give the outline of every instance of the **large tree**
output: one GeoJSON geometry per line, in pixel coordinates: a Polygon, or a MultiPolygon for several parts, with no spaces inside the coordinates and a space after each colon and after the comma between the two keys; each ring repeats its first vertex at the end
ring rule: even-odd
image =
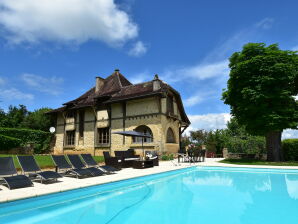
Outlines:
{"type": "Polygon", "coordinates": [[[297,129],[298,121],[298,104],[294,97],[297,95],[298,83],[298,57],[297,52],[280,50],[277,44],[267,46],[263,43],[249,43],[244,45],[242,51],[234,53],[230,58],[230,77],[228,81],[227,89],[223,93],[223,99],[226,104],[230,105],[231,109],[231,114],[236,117],[240,125],[244,125],[246,130],[251,134],[256,135],[262,135],[266,137],[266,141],[267,157],[269,161],[279,161],[282,159],[281,146],[281,135],[283,130],[287,128],[297,129]]]}
{"type": "Polygon", "coordinates": [[[54,125],[54,120],[52,116],[46,114],[46,112],[48,112],[52,110],[49,108],[41,108],[31,112],[30,111],[26,117],[25,117],[23,122],[22,123],[22,127],[28,128],[31,129],[46,131],[49,131],[49,128],[54,125]]]}

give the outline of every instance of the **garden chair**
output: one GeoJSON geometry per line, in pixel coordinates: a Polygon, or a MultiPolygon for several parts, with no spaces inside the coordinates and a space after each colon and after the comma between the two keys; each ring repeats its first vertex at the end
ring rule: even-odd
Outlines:
{"type": "Polygon", "coordinates": [[[28,173],[30,179],[30,177],[34,179],[34,180],[39,179],[43,184],[43,181],[57,181],[57,179],[62,178],[62,176],[56,172],[52,171],[41,171],[41,170],[33,156],[17,156],[19,162],[23,171],[23,173],[28,173]]]}
{"type": "Polygon", "coordinates": [[[146,158],[147,156],[149,160],[153,160],[153,165],[155,166],[159,166],[159,159],[157,151],[145,151],[146,158]]]}
{"type": "Polygon", "coordinates": [[[85,177],[89,177],[93,175],[88,170],[84,169],[74,169],[69,163],[66,159],[64,155],[52,155],[52,158],[58,170],[64,170],[64,171],[63,175],[68,176],[73,176],[77,178],[85,177]]]}
{"type": "Polygon", "coordinates": [[[111,157],[109,152],[105,151],[106,152],[103,152],[105,163],[108,167],[109,166],[113,167],[119,170],[121,170],[122,166],[121,160],[117,160],[119,159],[116,157],[111,157]]]}
{"type": "Polygon", "coordinates": [[[86,166],[81,160],[79,156],[80,155],[68,155],[68,158],[70,162],[75,169],[83,169],[88,170],[91,174],[93,176],[100,176],[104,174],[105,173],[101,170],[97,168],[93,167],[86,167],[86,166]]]}
{"type": "Polygon", "coordinates": [[[88,167],[95,167],[101,169],[103,172],[108,173],[114,173],[119,170],[117,170],[117,169],[111,166],[106,166],[108,165],[103,166],[99,166],[92,156],[90,155],[92,154],[81,154],[81,156],[83,160],[88,167]]]}
{"type": "Polygon", "coordinates": [[[19,188],[32,187],[33,185],[32,181],[26,176],[24,175],[18,175],[12,157],[0,157],[0,176],[5,176],[0,178],[1,179],[1,183],[9,188],[10,190],[19,188]]]}

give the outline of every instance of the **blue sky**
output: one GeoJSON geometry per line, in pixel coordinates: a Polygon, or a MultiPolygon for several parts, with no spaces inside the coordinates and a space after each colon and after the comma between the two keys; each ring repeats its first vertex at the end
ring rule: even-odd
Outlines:
{"type": "Polygon", "coordinates": [[[170,84],[181,93],[186,111],[192,122],[192,128],[203,128],[207,129],[222,128],[229,118],[229,108],[220,100],[222,89],[225,88],[228,77],[228,58],[232,53],[241,49],[242,45],[248,42],[263,42],[267,44],[278,43],[282,49],[298,50],[298,28],[297,1],[274,1],[270,0],[256,1],[239,1],[165,0],[161,1],[153,0],[35,0],[0,0],[0,107],[6,109],[11,105],[24,104],[31,110],[43,107],[55,108],[67,101],[79,96],[95,84],[95,76],[108,77],[117,67],[132,83],[151,80],[156,72],[166,82],[170,84]]]}

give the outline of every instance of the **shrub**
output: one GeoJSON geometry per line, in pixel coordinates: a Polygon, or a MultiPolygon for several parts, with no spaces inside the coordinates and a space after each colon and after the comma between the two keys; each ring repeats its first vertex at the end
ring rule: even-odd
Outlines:
{"type": "Polygon", "coordinates": [[[34,149],[34,153],[43,153],[49,150],[51,139],[53,135],[51,133],[38,130],[25,129],[11,128],[0,128],[0,135],[3,135],[15,138],[21,140],[21,146],[25,146],[32,145],[33,149],[34,149]]]}
{"type": "Polygon", "coordinates": [[[236,153],[250,153],[248,154],[255,153],[264,153],[265,149],[265,139],[264,137],[254,136],[247,136],[244,138],[236,137],[232,137],[228,138],[226,143],[225,144],[225,145],[228,149],[229,152],[236,153]]]}
{"type": "Polygon", "coordinates": [[[7,150],[18,147],[21,145],[21,140],[16,138],[3,135],[0,134],[0,150],[7,150]]]}
{"type": "Polygon", "coordinates": [[[285,161],[298,161],[298,139],[286,139],[282,141],[282,149],[285,161]]]}
{"type": "Polygon", "coordinates": [[[168,154],[164,153],[161,157],[161,160],[168,161],[169,160],[173,160],[174,159],[174,155],[172,154],[168,154]]]}

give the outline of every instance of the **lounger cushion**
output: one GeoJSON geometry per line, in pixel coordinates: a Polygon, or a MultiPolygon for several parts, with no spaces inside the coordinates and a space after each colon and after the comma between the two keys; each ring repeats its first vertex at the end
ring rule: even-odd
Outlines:
{"type": "Polygon", "coordinates": [[[23,175],[16,175],[18,176],[4,177],[3,178],[7,183],[9,188],[11,189],[15,189],[20,188],[29,187],[33,186],[33,184],[32,182],[27,176],[23,175]]]}
{"type": "Polygon", "coordinates": [[[126,158],[123,160],[127,161],[140,160],[140,158],[126,158]]]}
{"type": "Polygon", "coordinates": [[[105,170],[111,172],[115,172],[119,170],[114,167],[105,165],[106,166],[101,166],[99,167],[105,170]]]}
{"type": "Polygon", "coordinates": [[[99,165],[97,163],[91,155],[92,154],[81,154],[81,156],[85,162],[88,166],[95,166],[99,165]]]}
{"type": "Polygon", "coordinates": [[[21,167],[24,172],[36,172],[41,171],[33,156],[17,156],[20,163],[21,167]]]}
{"type": "Polygon", "coordinates": [[[60,170],[61,169],[71,169],[72,167],[67,161],[64,155],[52,155],[52,158],[54,162],[60,170]]]}
{"type": "Polygon", "coordinates": [[[100,176],[104,174],[104,172],[97,168],[93,167],[85,168],[88,170],[92,173],[93,176],[100,176]]]}
{"type": "Polygon", "coordinates": [[[89,171],[91,170],[83,169],[73,169],[71,170],[70,171],[70,172],[73,171],[79,175],[80,176],[93,176],[91,172],[89,171]]]}
{"type": "Polygon", "coordinates": [[[42,171],[44,172],[39,172],[38,175],[39,175],[44,179],[48,180],[49,179],[56,179],[61,178],[63,177],[59,174],[55,172],[51,171],[42,171]]]}

